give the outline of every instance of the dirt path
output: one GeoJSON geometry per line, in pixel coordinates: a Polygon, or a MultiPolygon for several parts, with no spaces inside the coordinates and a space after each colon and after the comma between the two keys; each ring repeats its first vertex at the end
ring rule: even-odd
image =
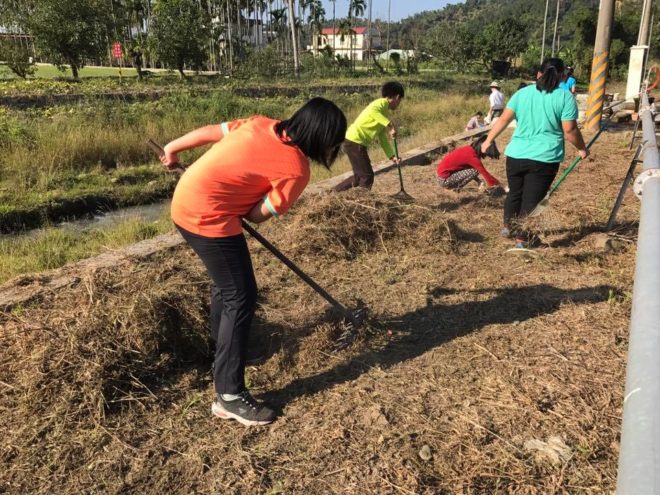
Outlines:
{"type": "MultiPolygon", "coordinates": [[[[377,177],[374,195],[344,197],[355,218],[371,218],[372,230],[336,232],[330,196],[307,202],[285,220],[269,224],[262,230],[340,300],[352,304],[359,300],[370,308],[370,324],[350,350],[332,353],[332,340],[339,330],[319,298],[262,249],[252,245],[261,298],[254,339],[269,352],[267,362],[248,371],[252,391],[282,408],[282,416],[269,428],[249,429],[208,416],[212,392],[204,326],[208,283],[198,261],[184,248],[156,255],[151,260],[84,275],[84,283],[38,304],[2,315],[0,358],[1,459],[0,490],[9,493],[108,493],[382,494],[607,493],[614,491],[633,269],[638,200],[629,194],[620,213],[620,251],[606,252],[594,246],[598,229],[605,222],[630,158],[622,136],[608,132],[594,148],[594,162],[583,164],[554,197],[543,227],[551,228],[537,257],[530,261],[504,253],[511,241],[499,237],[502,200],[485,197],[474,188],[459,194],[438,192],[431,167],[405,168],[405,187],[416,199],[415,204],[399,207],[381,195],[399,191],[396,172],[377,177]],[[303,237],[293,227],[305,224],[316,227],[303,237]],[[383,207],[396,214],[383,222],[383,207]],[[341,251],[350,239],[354,252],[341,251]],[[320,249],[313,236],[325,239],[320,249]]],[[[503,177],[504,161],[487,165],[497,177],[503,177]]]]}

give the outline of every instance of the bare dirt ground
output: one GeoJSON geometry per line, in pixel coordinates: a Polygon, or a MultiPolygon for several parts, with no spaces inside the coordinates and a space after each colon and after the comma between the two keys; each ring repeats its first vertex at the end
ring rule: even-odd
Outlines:
{"type": "MultiPolygon", "coordinates": [[[[369,307],[369,322],[350,349],[333,353],[333,341],[342,329],[323,301],[261,247],[251,241],[261,296],[253,340],[268,353],[264,364],[248,369],[249,385],[257,397],[274,403],[283,414],[272,426],[250,429],[209,416],[213,394],[206,324],[208,281],[199,261],[184,247],[84,276],[76,287],[55,293],[38,303],[1,314],[0,377],[0,493],[280,494],[544,494],[613,493],[615,481],[639,201],[629,192],[620,213],[615,246],[604,251],[596,243],[631,158],[624,135],[607,131],[593,149],[593,161],[581,165],[551,200],[552,208],[540,223],[546,244],[532,260],[505,253],[513,241],[499,237],[502,198],[490,198],[472,186],[460,194],[438,191],[431,166],[404,168],[405,189],[417,199],[413,204],[398,204],[387,196],[399,190],[396,171],[376,177],[375,192],[309,198],[285,219],[265,225],[261,230],[343,303],[369,307]]],[[[505,178],[503,160],[486,164],[496,177],[505,178]]]]}

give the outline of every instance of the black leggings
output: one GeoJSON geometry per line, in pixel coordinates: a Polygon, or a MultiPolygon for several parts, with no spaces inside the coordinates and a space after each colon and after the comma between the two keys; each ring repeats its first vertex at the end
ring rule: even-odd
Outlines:
{"type": "Polygon", "coordinates": [[[244,376],[247,341],[256,306],[257,296],[257,286],[246,240],[243,234],[228,237],[210,238],[191,233],[177,226],[182,236],[200,258],[205,266],[212,280],[211,295],[210,324],[211,339],[215,342],[214,377],[216,394],[236,394],[245,390],[244,376]]]}
{"type": "Polygon", "coordinates": [[[519,218],[523,217],[530,213],[546,195],[558,171],[559,163],[546,163],[533,160],[507,157],[506,168],[509,190],[504,206],[504,225],[511,226],[519,218]]]}

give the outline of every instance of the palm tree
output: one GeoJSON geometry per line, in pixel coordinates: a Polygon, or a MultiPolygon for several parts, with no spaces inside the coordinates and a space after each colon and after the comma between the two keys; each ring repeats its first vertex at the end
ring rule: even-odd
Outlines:
{"type": "Polygon", "coordinates": [[[308,19],[312,40],[313,50],[315,54],[318,52],[318,47],[322,24],[325,20],[325,11],[320,0],[312,0],[309,2],[310,10],[310,15],[308,19]]]}
{"type": "Polygon", "coordinates": [[[294,66],[294,73],[297,78],[299,74],[298,45],[296,39],[296,20],[293,2],[295,0],[288,0],[289,21],[291,32],[292,48],[293,52],[294,66]]]}
{"type": "Polygon", "coordinates": [[[271,13],[272,25],[274,25],[277,41],[280,47],[284,53],[284,47],[282,43],[282,26],[285,25],[287,17],[286,14],[286,9],[271,9],[271,13]]]}
{"type": "MultiPolygon", "coordinates": [[[[365,0],[350,0],[349,4],[348,17],[348,22],[352,27],[352,16],[358,17],[362,16],[365,12],[366,6],[365,0]]],[[[353,62],[353,68],[355,68],[355,62],[353,54],[354,41],[352,36],[351,40],[350,57],[353,62]]],[[[353,34],[356,33],[352,30],[353,34]]]]}
{"type": "MultiPolygon", "coordinates": [[[[352,28],[350,20],[347,19],[340,21],[338,31],[339,36],[341,44],[343,45],[346,37],[348,37],[351,41],[351,46],[354,32],[352,28]]],[[[352,51],[352,45],[350,49],[352,51]]]]}
{"type": "Polygon", "coordinates": [[[336,0],[331,0],[333,5],[333,30],[332,35],[333,33],[333,56],[336,49],[336,16],[335,14],[336,0]]]}

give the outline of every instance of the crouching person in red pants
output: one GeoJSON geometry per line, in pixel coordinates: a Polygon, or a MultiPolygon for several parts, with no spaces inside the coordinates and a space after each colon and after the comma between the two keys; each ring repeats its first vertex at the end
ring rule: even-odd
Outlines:
{"type": "Polygon", "coordinates": [[[472,144],[460,147],[446,154],[437,166],[437,184],[443,188],[459,191],[470,182],[474,181],[481,185],[480,175],[485,180],[487,189],[493,192],[497,190],[501,191],[501,187],[500,182],[487,171],[480,159],[487,157],[495,159],[499,159],[500,153],[494,141],[484,153],[480,147],[487,137],[484,135],[474,141],[472,144]]]}

